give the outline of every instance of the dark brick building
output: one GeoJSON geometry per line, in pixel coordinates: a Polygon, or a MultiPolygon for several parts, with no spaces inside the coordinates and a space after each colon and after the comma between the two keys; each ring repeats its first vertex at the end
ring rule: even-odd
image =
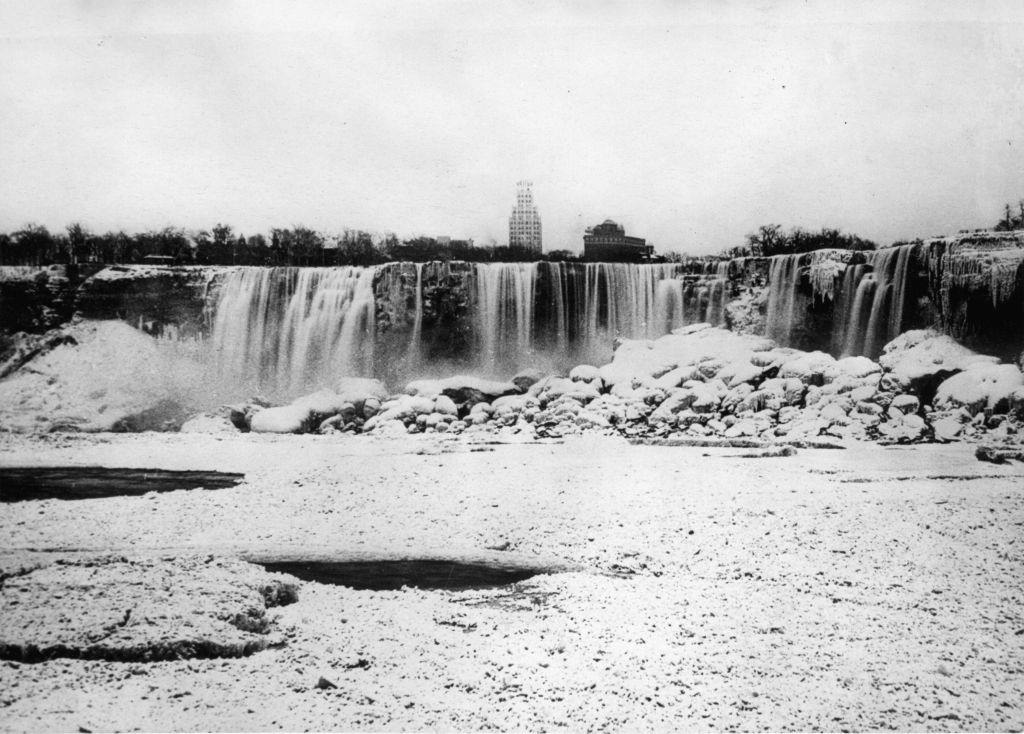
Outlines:
{"type": "Polygon", "coordinates": [[[646,239],[626,235],[623,226],[611,220],[606,220],[601,224],[587,228],[584,238],[584,259],[592,261],[625,262],[633,262],[649,260],[653,252],[653,246],[646,245],[646,239]]]}

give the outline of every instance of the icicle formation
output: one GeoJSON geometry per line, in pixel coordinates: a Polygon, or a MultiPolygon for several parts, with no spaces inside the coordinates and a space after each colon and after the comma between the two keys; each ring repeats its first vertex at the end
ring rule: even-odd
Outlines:
{"type": "Polygon", "coordinates": [[[322,386],[330,387],[342,375],[370,375],[373,365],[374,304],[372,285],[374,270],[366,268],[252,268],[239,268],[229,274],[220,292],[211,338],[221,369],[233,377],[269,394],[285,393],[292,394],[322,386]]]}
{"type": "Polygon", "coordinates": [[[1019,272],[1024,265],[1024,236],[1014,231],[1002,234],[986,233],[986,237],[972,238],[952,242],[944,241],[929,243],[930,279],[941,278],[940,289],[944,295],[943,304],[948,306],[950,289],[955,287],[968,291],[987,290],[994,308],[1011,300],[1016,292],[1019,272]],[[939,252],[937,265],[933,268],[931,262],[935,251],[939,252]]]}
{"type": "Polygon", "coordinates": [[[836,284],[840,280],[839,276],[845,272],[847,266],[843,261],[841,255],[846,253],[838,253],[833,250],[821,250],[810,253],[809,279],[814,296],[822,300],[834,301],[836,284]]]}

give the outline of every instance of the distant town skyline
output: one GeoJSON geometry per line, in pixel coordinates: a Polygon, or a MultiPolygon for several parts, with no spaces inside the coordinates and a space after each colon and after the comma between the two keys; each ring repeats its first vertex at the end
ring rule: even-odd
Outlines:
{"type": "Polygon", "coordinates": [[[884,243],[995,224],[1005,204],[1024,196],[1024,7],[1018,2],[836,2],[548,3],[396,2],[390,1],[201,3],[192,1],[75,3],[11,0],[0,5],[0,227],[8,232],[32,221],[57,230],[76,221],[96,231],[157,229],[170,225],[199,230],[223,221],[246,235],[299,224],[325,231],[350,229],[507,242],[510,185],[532,179],[544,222],[544,250],[580,250],[585,228],[611,218],[661,251],[714,252],[737,245],[761,224],[840,229],[884,243]]]}

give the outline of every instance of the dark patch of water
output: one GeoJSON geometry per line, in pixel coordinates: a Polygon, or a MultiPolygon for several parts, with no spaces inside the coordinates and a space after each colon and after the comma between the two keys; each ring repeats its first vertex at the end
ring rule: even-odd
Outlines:
{"type": "Polygon", "coordinates": [[[242,481],[244,474],[207,471],[181,471],[127,468],[83,467],[0,467],[0,502],[6,503],[46,499],[79,500],[123,496],[139,496],[152,492],[165,492],[186,489],[219,489],[233,487],[242,481]]]}
{"type": "Polygon", "coordinates": [[[464,590],[493,588],[517,583],[546,572],[543,568],[479,562],[467,562],[439,559],[410,559],[405,560],[333,561],[279,561],[259,563],[268,571],[288,573],[302,580],[366,590],[397,590],[407,586],[430,590],[464,590]]]}

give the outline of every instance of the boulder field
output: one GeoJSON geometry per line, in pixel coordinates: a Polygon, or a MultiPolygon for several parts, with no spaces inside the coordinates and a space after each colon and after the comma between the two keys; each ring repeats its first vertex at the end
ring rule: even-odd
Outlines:
{"type": "MultiPolygon", "coordinates": [[[[448,433],[504,432],[534,437],[555,437],[586,432],[616,433],[631,437],[692,437],[696,439],[751,439],[775,442],[803,441],[820,437],[889,442],[949,441],[985,438],[1013,443],[1024,441],[1024,375],[1018,367],[972,351],[948,337],[929,330],[908,331],[886,345],[878,362],[862,357],[835,358],[825,352],[781,348],[770,340],[697,323],[655,340],[621,340],[609,365],[578,365],[565,376],[522,373],[505,382],[465,376],[411,382],[403,393],[391,396],[379,380],[345,379],[333,390],[323,390],[283,406],[269,407],[253,402],[230,409],[235,427],[258,432],[448,433]]],[[[182,430],[202,430],[197,420],[188,421],[182,430]]]]}
{"type": "Polygon", "coordinates": [[[702,324],[685,326],[656,340],[620,340],[608,365],[578,365],[560,376],[529,369],[502,381],[468,375],[416,380],[396,395],[378,379],[349,377],[283,405],[259,398],[233,403],[226,397],[231,389],[171,340],[157,339],[118,321],[77,321],[67,326],[21,340],[0,365],[9,374],[0,381],[0,430],[35,433],[58,431],[146,431],[292,433],[499,433],[539,439],[594,431],[637,438],[787,442],[804,442],[815,439],[896,442],[975,440],[1014,444],[1024,443],[1024,376],[1018,366],[968,349],[950,337],[928,329],[905,332],[885,346],[877,362],[863,356],[836,358],[825,352],[780,347],[770,339],[702,324]]]}

